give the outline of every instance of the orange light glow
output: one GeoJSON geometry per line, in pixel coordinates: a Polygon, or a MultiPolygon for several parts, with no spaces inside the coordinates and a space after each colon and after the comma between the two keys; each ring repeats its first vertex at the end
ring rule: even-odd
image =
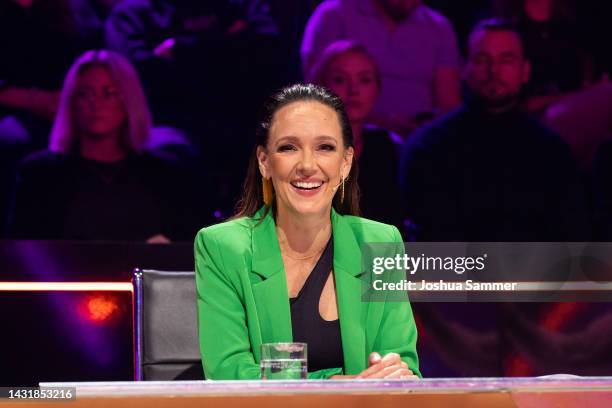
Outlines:
{"type": "Polygon", "coordinates": [[[39,292],[56,291],[62,292],[83,291],[113,291],[132,292],[133,290],[132,283],[128,282],[0,282],[0,291],[10,292],[29,291],[39,292]]]}
{"type": "Polygon", "coordinates": [[[88,319],[95,322],[101,322],[106,320],[112,316],[119,308],[116,298],[111,296],[91,296],[87,301],[86,307],[88,319]]]}

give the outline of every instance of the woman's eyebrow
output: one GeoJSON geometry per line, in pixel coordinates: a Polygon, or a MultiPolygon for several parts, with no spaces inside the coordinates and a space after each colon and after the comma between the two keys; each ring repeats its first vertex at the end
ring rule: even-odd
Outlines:
{"type": "Polygon", "coordinates": [[[295,136],[289,135],[288,136],[284,136],[277,139],[275,144],[283,143],[286,142],[290,142],[295,143],[299,141],[299,138],[295,136]]]}
{"type": "Polygon", "coordinates": [[[336,139],[334,137],[327,135],[319,135],[321,136],[317,136],[316,139],[318,141],[324,140],[328,140],[331,141],[336,142],[336,139]]]}
{"type": "MultiPolygon", "coordinates": [[[[289,136],[285,136],[281,137],[275,141],[275,145],[282,143],[290,142],[291,143],[300,143],[301,141],[299,137],[288,135],[289,136]]],[[[337,141],[334,137],[327,135],[322,135],[315,137],[315,141],[319,142],[322,141],[331,141],[335,143],[337,141]]]]}

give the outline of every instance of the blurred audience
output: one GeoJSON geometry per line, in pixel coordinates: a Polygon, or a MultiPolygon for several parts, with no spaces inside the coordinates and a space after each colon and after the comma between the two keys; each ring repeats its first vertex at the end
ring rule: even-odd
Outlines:
{"type": "Polygon", "coordinates": [[[500,20],[488,20],[477,26],[469,37],[469,54],[464,73],[466,86],[470,95],[463,107],[418,132],[409,140],[402,154],[401,173],[403,193],[408,217],[413,224],[413,233],[418,240],[433,241],[577,241],[589,239],[589,221],[586,215],[584,193],[570,150],[556,134],[531,119],[519,110],[520,94],[529,77],[530,65],[524,54],[520,35],[512,25],[500,20]]]}
{"type": "Polygon", "coordinates": [[[584,44],[587,54],[593,57],[596,77],[605,74],[612,75],[612,53],[610,53],[609,38],[612,38],[612,26],[608,20],[612,12],[612,3],[598,0],[581,0],[576,2],[576,21],[585,40],[584,44]]]}
{"type": "Polygon", "coordinates": [[[525,89],[528,96],[528,103],[529,111],[539,111],[556,101],[565,93],[579,89],[584,83],[592,78],[590,59],[584,50],[578,29],[574,19],[575,11],[571,1],[565,0],[497,0],[497,14],[516,24],[525,45],[525,54],[531,64],[531,73],[530,80],[525,89]]]}
{"type": "Polygon", "coordinates": [[[58,111],[51,134],[48,151],[38,152],[25,159],[21,168],[10,232],[14,238],[26,239],[130,240],[162,243],[177,240],[192,240],[200,222],[193,209],[196,199],[183,187],[188,179],[175,162],[146,150],[151,130],[151,119],[144,94],[135,70],[124,57],[110,51],[88,51],[79,58],[68,71],[62,91],[58,111]]]}
{"type": "MultiPolygon", "coordinates": [[[[412,221],[418,224],[421,211],[433,213],[454,203],[453,210],[466,219],[446,225],[466,234],[485,235],[487,221],[472,222],[469,209],[489,206],[478,218],[498,219],[505,210],[525,224],[548,204],[561,216],[572,206],[581,207],[582,195],[558,138],[519,113],[518,104],[532,112],[567,141],[583,171],[589,171],[597,148],[612,135],[612,88],[601,65],[603,37],[592,25],[603,25],[592,0],[479,0],[467,6],[444,0],[308,0],[297,5],[275,0],[9,0],[0,3],[0,49],[5,57],[0,65],[0,232],[3,227],[10,197],[14,194],[17,163],[30,152],[48,146],[48,135],[59,105],[61,81],[74,58],[85,49],[109,46],[131,59],[142,79],[159,128],[147,125],[146,146],[131,147],[123,163],[164,150],[164,165],[169,159],[190,160],[199,167],[186,173],[210,177],[198,194],[205,195],[206,213],[224,219],[239,191],[252,141],[255,107],[266,94],[295,76],[295,54],[287,50],[299,41],[309,11],[315,9],[302,36],[301,56],[305,78],[331,88],[346,101],[357,143],[357,156],[365,170],[360,176],[365,216],[402,226],[402,201],[423,189],[425,194],[445,198],[432,204],[421,198],[407,202],[412,221]],[[457,40],[450,21],[432,8],[446,12],[462,33],[474,18],[491,10],[515,23],[526,47],[521,58],[529,81],[520,84],[516,97],[504,74],[513,62],[486,62],[492,55],[474,57],[472,48],[466,70],[466,100],[462,109],[418,133],[418,140],[405,148],[403,178],[406,190],[403,194],[394,179],[398,163],[393,152],[410,132],[460,103],[457,40]],[[476,146],[456,154],[453,161],[473,155],[479,158],[461,171],[462,164],[444,162],[435,151],[447,149],[455,128],[469,134],[456,139],[457,145],[476,146]],[[507,109],[489,109],[487,99],[504,99],[502,93],[519,103],[507,109]],[[503,169],[512,154],[525,158],[521,171],[503,169]],[[565,199],[562,208],[552,203],[555,196],[577,192],[575,202],[565,199]],[[497,188],[483,193],[476,182],[498,183],[497,188]],[[536,194],[531,191],[537,179],[546,186],[536,194]],[[505,193],[511,196],[499,211],[494,212],[505,193]],[[423,165],[417,163],[431,150],[432,159],[423,165]],[[545,166],[538,164],[541,157],[556,158],[545,166]],[[536,209],[512,211],[527,202],[536,209]],[[473,79],[486,70],[488,79],[478,82],[473,79]],[[447,199],[457,193],[465,201],[447,199]],[[497,132],[495,138],[486,138],[487,132],[497,132]],[[489,198],[479,201],[476,197],[475,192],[489,198]],[[525,190],[512,196],[511,189],[525,190]],[[469,182],[465,189],[461,173],[469,182]],[[279,31],[289,37],[279,40],[279,31]],[[537,197],[529,201],[519,197],[537,197]]],[[[606,150],[604,145],[596,162],[596,219],[603,219],[607,208],[602,197],[606,150]]],[[[26,185],[28,170],[48,156],[65,164],[80,156],[80,166],[88,157],[55,149],[25,163],[21,181],[26,185]]],[[[556,228],[540,225],[531,228],[548,237],[581,222],[565,219],[556,228]]],[[[443,221],[428,220],[423,231],[443,227],[443,221]]],[[[450,220],[455,216],[448,212],[443,218],[450,220]]],[[[499,230],[499,236],[513,235],[499,230]]],[[[581,208],[576,219],[583,219],[581,208]]]]}
{"type": "Polygon", "coordinates": [[[320,53],[331,43],[338,40],[349,39],[362,43],[377,62],[381,73],[381,93],[371,118],[374,123],[404,136],[410,133],[413,129],[437,114],[455,107],[460,103],[458,66],[459,54],[456,37],[451,25],[445,17],[426,6],[419,0],[330,0],[322,3],[315,11],[309,21],[305,30],[301,50],[304,73],[308,72],[320,53]]]}
{"type": "Polygon", "coordinates": [[[0,142],[28,143],[39,148],[46,145],[49,127],[56,111],[59,99],[59,89],[65,73],[76,56],[86,49],[104,45],[100,38],[93,40],[85,31],[94,29],[91,19],[83,21],[84,16],[88,14],[87,10],[101,9],[104,5],[109,6],[118,0],[8,0],[0,3],[0,51],[3,56],[0,66],[0,142]]]}
{"type": "MultiPolygon", "coordinates": [[[[216,108],[221,101],[216,99],[222,91],[233,90],[246,83],[246,75],[250,80],[249,70],[266,63],[259,58],[271,55],[266,45],[276,35],[277,29],[269,13],[269,7],[265,0],[218,0],[210,1],[188,0],[123,0],[114,8],[107,25],[107,43],[110,48],[125,55],[134,63],[141,74],[156,115],[161,122],[182,124],[189,129],[200,122],[202,110],[216,108]],[[193,117],[194,110],[199,116],[193,117]]],[[[243,89],[245,99],[254,92],[259,84],[253,84],[255,89],[243,89]]],[[[206,137],[204,134],[193,137],[206,137]]]]}
{"type": "Polygon", "coordinates": [[[0,4],[0,72],[0,237],[4,231],[6,214],[10,197],[14,188],[14,181],[17,164],[28,152],[42,148],[46,145],[52,119],[56,111],[62,79],[72,60],[78,53],[78,41],[71,29],[72,25],[67,0],[2,0],[0,4]]]}
{"type": "Polygon", "coordinates": [[[106,20],[114,6],[122,0],[69,0],[70,9],[80,40],[84,43],[87,49],[106,48],[105,29],[106,20]]]}
{"type": "Polygon", "coordinates": [[[281,78],[281,84],[285,85],[302,81],[304,78],[301,67],[300,50],[304,29],[314,9],[320,4],[321,0],[304,0],[298,1],[276,0],[268,0],[269,2],[272,17],[278,26],[279,39],[281,48],[279,51],[283,54],[282,69],[277,72],[277,76],[281,78]]]}
{"type": "Polygon", "coordinates": [[[584,34],[576,19],[576,2],[572,0],[497,0],[498,14],[508,17],[517,24],[524,41],[526,55],[532,65],[531,78],[526,88],[527,97],[526,106],[530,112],[538,113],[546,124],[558,132],[570,145],[583,170],[588,172],[595,153],[599,145],[606,139],[612,138],[612,86],[596,67],[584,34]]]}
{"type": "Polygon", "coordinates": [[[472,0],[468,1],[446,0],[424,0],[425,4],[441,13],[450,20],[456,32],[461,50],[465,51],[466,38],[471,30],[477,22],[485,18],[490,18],[493,11],[494,1],[490,0],[472,0]]]}
{"type": "Polygon", "coordinates": [[[398,147],[401,143],[400,137],[378,127],[366,123],[380,94],[381,79],[376,63],[363,45],[349,40],[342,40],[328,45],[308,75],[308,81],[327,87],[339,96],[344,102],[352,129],[355,149],[355,157],[364,171],[359,175],[360,199],[360,206],[363,216],[379,221],[396,225],[401,229],[403,221],[403,213],[397,181],[398,168],[398,147]]]}
{"type": "Polygon", "coordinates": [[[107,38],[108,46],[128,57],[140,73],[157,122],[181,128],[189,134],[194,144],[199,147],[202,158],[200,162],[215,184],[210,186],[226,216],[233,212],[232,207],[240,191],[241,182],[246,171],[246,163],[253,146],[252,134],[256,119],[255,106],[260,106],[266,95],[279,86],[282,54],[277,53],[277,27],[271,17],[268,3],[264,0],[124,0],[114,8],[107,25],[107,38]]]}
{"type": "Polygon", "coordinates": [[[77,4],[77,0],[8,0],[0,3],[0,51],[3,57],[0,66],[0,139],[29,143],[39,148],[46,145],[49,127],[57,108],[60,87],[65,73],[76,56],[89,46],[80,35],[77,26],[74,8],[77,4]]]}

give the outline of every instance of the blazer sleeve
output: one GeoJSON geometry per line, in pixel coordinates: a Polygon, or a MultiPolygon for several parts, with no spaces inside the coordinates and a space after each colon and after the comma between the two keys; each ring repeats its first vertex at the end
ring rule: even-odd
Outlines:
{"type": "Polygon", "coordinates": [[[337,368],[331,368],[323,369],[311,372],[308,373],[308,379],[330,379],[332,376],[337,375],[343,375],[344,373],[343,368],[339,367],[337,368]]]}
{"type": "Polygon", "coordinates": [[[252,353],[246,321],[246,313],[238,291],[229,277],[230,271],[224,266],[223,259],[233,255],[228,253],[222,253],[215,236],[202,229],[197,235],[195,245],[195,258],[198,324],[200,348],[205,378],[215,380],[260,379],[260,369],[252,353]]]}
{"type": "MultiPolygon", "coordinates": [[[[417,330],[409,300],[407,294],[404,302],[396,299],[385,301],[383,316],[379,331],[376,339],[374,348],[379,354],[384,355],[391,352],[398,353],[415,375],[422,377],[419,368],[419,363],[416,349],[417,339],[417,330]]],[[[396,227],[392,227],[393,229],[394,241],[397,245],[397,252],[405,253],[401,235],[396,227]]]]}

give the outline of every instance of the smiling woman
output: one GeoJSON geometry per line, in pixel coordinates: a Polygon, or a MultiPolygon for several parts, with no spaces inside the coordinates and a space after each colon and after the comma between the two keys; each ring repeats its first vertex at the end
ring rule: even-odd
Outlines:
{"type": "Polygon", "coordinates": [[[293,85],[274,94],[265,106],[257,135],[257,146],[252,158],[237,214],[231,221],[203,229],[196,238],[195,252],[200,344],[205,375],[209,379],[260,379],[260,347],[262,343],[294,341],[308,343],[308,378],[408,378],[419,374],[416,350],[416,330],[409,302],[363,302],[361,298],[361,244],[368,242],[402,243],[399,231],[394,227],[357,217],[358,207],[357,167],[353,159],[354,152],[351,129],[342,101],[326,89],[315,85],[293,85]]]}
{"type": "Polygon", "coordinates": [[[257,153],[260,171],[266,181],[271,180],[277,197],[276,203],[279,217],[312,215],[320,217],[330,212],[332,201],[339,187],[344,184],[351,168],[354,147],[345,145],[336,112],[331,108],[318,102],[295,102],[281,108],[277,111],[271,128],[267,146],[258,146],[257,153]]]}
{"type": "MultiPolygon", "coordinates": [[[[326,191],[333,194],[327,196],[330,208],[333,202],[334,208],[342,214],[359,215],[359,191],[357,183],[358,169],[353,163],[353,136],[349,120],[342,101],[324,88],[312,85],[296,85],[283,89],[269,99],[264,107],[256,134],[256,150],[251,159],[244,187],[244,193],[238,204],[236,217],[251,217],[264,205],[264,191],[282,196],[283,204],[290,196],[275,188],[283,189],[282,177],[272,177],[286,167],[293,173],[285,176],[291,178],[285,183],[304,181],[315,174],[321,178],[322,185],[327,181],[326,191]]],[[[279,203],[270,196],[265,208],[266,212],[279,203]]]]}

